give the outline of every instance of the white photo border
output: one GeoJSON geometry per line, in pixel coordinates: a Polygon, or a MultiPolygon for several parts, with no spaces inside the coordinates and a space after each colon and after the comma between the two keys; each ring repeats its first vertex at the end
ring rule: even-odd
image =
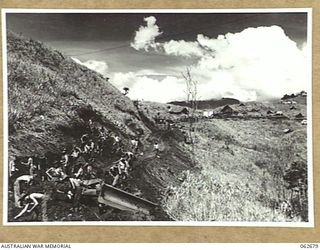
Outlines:
{"type": "Polygon", "coordinates": [[[290,227],[308,228],[315,227],[314,212],[313,155],[312,116],[312,8],[267,8],[261,9],[257,8],[253,9],[37,9],[1,8],[2,37],[3,89],[3,212],[2,221],[4,226],[203,226],[226,227],[290,227]],[[175,221],[171,222],[167,221],[148,221],[144,222],[138,221],[121,221],[117,222],[113,221],[77,222],[8,222],[8,92],[7,69],[7,57],[6,14],[21,13],[82,13],[120,13],[200,13],[210,13],[214,14],[221,13],[294,13],[296,12],[305,12],[307,15],[307,52],[309,65],[307,91],[307,118],[308,122],[307,127],[307,155],[308,177],[308,222],[221,222],[175,221]]]}

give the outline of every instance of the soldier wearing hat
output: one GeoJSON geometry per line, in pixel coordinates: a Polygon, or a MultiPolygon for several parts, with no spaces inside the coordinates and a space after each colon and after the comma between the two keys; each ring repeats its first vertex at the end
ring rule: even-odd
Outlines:
{"type": "Polygon", "coordinates": [[[69,162],[70,164],[69,156],[67,152],[67,150],[65,147],[62,152],[62,157],[60,162],[62,167],[63,172],[69,174],[70,174],[69,171],[69,164],[70,166],[69,162]]]}

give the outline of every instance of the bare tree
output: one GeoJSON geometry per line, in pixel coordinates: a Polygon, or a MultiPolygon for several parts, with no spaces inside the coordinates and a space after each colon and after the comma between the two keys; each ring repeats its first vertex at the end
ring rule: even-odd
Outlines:
{"type": "Polygon", "coordinates": [[[186,86],[186,98],[187,104],[190,108],[192,110],[189,110],[188,115],[188,119],[189,125],[188,134],[189,140],[192,146],[192,152],[194,158],[194,136],[193,136],[195,128],[194,129],[194,124],[196,120],[197,103],[198,99],[198,88],[197,90],[198,82],[192,78],[191,67],[187,67],[185,72],[182,73],[182,77],[184,78],[186,86]]]}
{"type": "Polygon", "coordinates": [[[192,133],[194,129],[194,123],[196,120],[197,101],[198,95],[197,88],[198,82],[193,79],[191,72],[191,68],[187,67],[185,72],[181,73],[185,81],[186,85],[186,97],[187,105],[192,109],[188,112],[189,130],[189,134],[192,144],[193,140],[192,133]]]}

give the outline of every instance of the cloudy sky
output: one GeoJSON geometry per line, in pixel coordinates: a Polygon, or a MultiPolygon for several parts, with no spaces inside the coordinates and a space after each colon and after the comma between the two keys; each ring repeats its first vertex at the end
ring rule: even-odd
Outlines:
{"type": "Polygon", "coordinates": [[[131,98],[162,102],[185,99],[185,84],[181,74],[189,66],[193,77],[198,83],[198,92],[201,99],[232,97],[243,101],[262,100],[281,96],[286,93],[292,93],[307,89],[310,59],[307,49],[307,13],[100,13],[82,14],[70,13],[53,14],[9,13],[7,17],[7,28],[28,37],[42,41],[72,57],[74,61],[109,77],[111,82],[120,89],[130,87],[129,95],[131,98]]]}

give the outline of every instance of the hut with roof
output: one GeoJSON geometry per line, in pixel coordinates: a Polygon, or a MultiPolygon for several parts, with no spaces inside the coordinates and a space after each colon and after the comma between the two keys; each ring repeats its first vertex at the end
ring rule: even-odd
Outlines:
{"type": "Polygon", "coordinates": [[[228,105],[225,106],[221,109],[219,113],[224,117],[230,117],[238,114],[239,112],[228,105]]]}

